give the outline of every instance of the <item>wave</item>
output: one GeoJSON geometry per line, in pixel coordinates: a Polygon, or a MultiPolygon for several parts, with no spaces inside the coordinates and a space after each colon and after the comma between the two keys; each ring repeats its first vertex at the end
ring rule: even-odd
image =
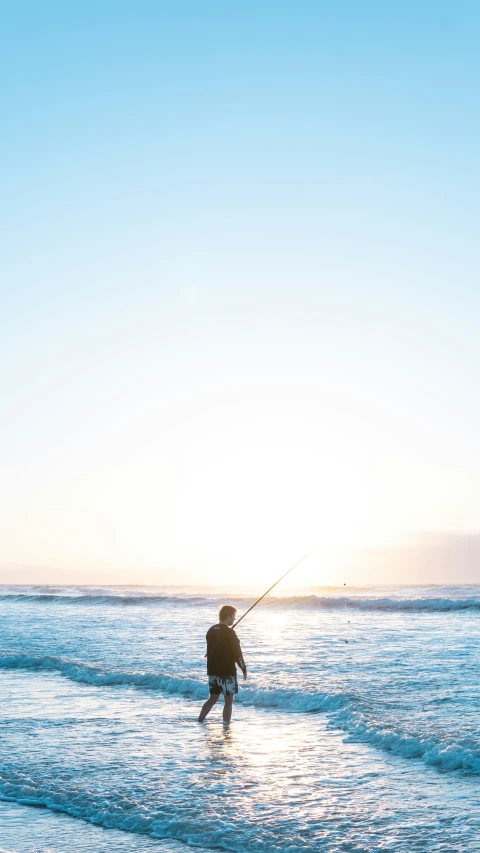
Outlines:
{"type": "MultiPolygon", "coordinates": [[[[468,745],[450,740],[437,741],[433,738],[405,732],[401,729],[383,726],[367,717],[353,695],[342,693],[329,693],[318,691],[301,691],[284,688],[261,688],[241,685],[237,699],[242,704],[288,712],[311,713],[326,712],[329,718],[329,725],[346,732],[347,740],[364,743],[407,759],[421,759],[427,765],[436,766],[445,771],[463,771],[469,773],[480,774],[480,745],[468,745]]],[[[0,656],[0,669],[20,669],[38,672],[56,673],[74,682],[101,687],[126,686],[199,700],[206,699],[206,686],[204,681],[177,677],[161,673],[120,670],[106,670],[93,665],[46,656],[26,656],[0,656]]]]}
{"type": "Polygon", "coordinates": [[[57,593],[30,593],[17,592],[0,594],[0,601],[50,603],[90,605],[120,605],[171,604],[181,603],[197,605],[204,603],[210,603],[211,599],[201,597],[152,594],[120,594],[98,593],[71,594],[57,593]]]}
{"type": "Polygon", "coordinates": [[[450,740],[437,741],[432,737],[424,737],[420,735],[406,732],[398,728],[383,727],[377,723],[373,722],[357,711],[346,710],[339,712],[332,717],[330,723],[347,733],[346,741],[364,743],[406,759],[418,759],[431,766],[435,766],[444,771],[461,771],[471,774],[480,774],[480,746],[469,746],[450,740]]]}
{"type": "MultiPolygon", "coordinates": [[[[60,792],[53,786],[38,784],[30,777],[19,778],[17,773],[10,778],[3,770],[0,774],[0,803],[15,803],[26,807],[43,808],[95,826],[110,830],[117,830],[126,833],[124,849],[128,849],[128,834],[146,836],[162,842],[161,849],[167,851],[178,851],[195,849],[205,853],[214,853],[214,850],[231,850],[231,846],[226,847],[221,838],[215,838],[215,848],[206,846],[211,839],[208,829],[203,829],[191,820],[179,821],[175,813],[169,813],[164,809],[161,815],[149,812],[139,803],[131,803],[129,808],[123,809],[113,806],[108,797],[98,799],[79,796],[78,792],[60,792]]],[[[5,850],[0,847],[0,853],[15,853],[5,850]]]]}
{"type": "MultiPolygon", "coordinates": [[[[405,611],[438,613],[460,611],[480,612],[480,597],[461,598],[439,597],[427,597],[405,598],[391,597],[337,596],[298,595],[286,597],[270,596],[261,603],[260,607],[290,607],[363,610],[368,611],[405,611]]],[[[102,591],[82,593],[30,592],[16,592],[0,593],[0,601],[50,603],[78,605],[143,606],[150,605],[215,606],[226,597],[218,595],[204,596],[158,594],[154,593],[121,594],[102,591]]],[[[234,595],[227,597],[229,601],[247,608],[254,602],[253,598],[234,595]]]]}
{"type": "Polygon", "coordinates": [[[92,665],[50,656],[22,655],[8,655],[0,657],[0,669],[15,669],[58,674],[74,682],[96,686],[128,686],[200,698],[205,694],[205,682],[149,672],[120,670],[108,670],[92,665]]]}
{"type": "MultiPolygon", "coordinates": [[[[101,687],[110,686],[124,686],[205,700],[206,696],[206,683],[195,679],[181,678],[162,673],[122,670],[107,670],[96,666],[49,656],[12,655],[0,657],[0,669],[16,669],[37,672],[56,673],[74,682],[101,687]]],[[[295,690],[283,689],[259,689],[248,686],[241,686],[238,700],[244,704],[304,712],[315,712],[323,710],[335,710],[342,706],[347,699],[341,694],[331,694],[318,692],[302,693],[295,690]]]]}
{"type": "Polygon", "coordinates": [[[376,598],[354,597],[320,597],[312,595],[309,596],[297,596],[281,599],[274,599],[276,603],[280,602],[285,605],[291,605],[325,608],[345,608],[365,610],[384,611],[407,611],[442,612],[467,610],[480,612],[480,598],[459,599],[455,598],[376,598]]]}
{"type": "MultiPolygon", "coordinates": [[[[133,849],[141,851],[157,849],[132,841],[128,834],[150,836],[163,842],[158,849],[165,853],[189,853],[192,849],[188,841],[173,837],[169,827],[162,826],[153,812],[146,819],[145,810],[139,803],[131,805],[139,807],[131,820],[132,808],[128,809],[129,815],[119,809],[112,821],[106,813],[109,804],[107,795],[103,800],[92,801],[87,792],[83,797],[76,792],[59,791],[57,785],[50,786],[40,779],[36,780],[17,768],[1,766],[0,771],[0,820],[2,837],[0,844],[8,843],[8,848],[0,845],[0,853],[20,853],[16,846],[22,842],[27,843],[29,853],[54,853],[48,842],[58,835],[59,825],[50,823],[44,825],[48,835],[47,840],[42,830],[43,819],[34,833],[37,842],[33,848],[28,842],[32,843],[31,832],[37,828],[31,821],[32,817],[26,810],[51,811],[62,815],[63,830],[61,836],[63,843],[62,850],[70,849],[73,841],[75,851],[91,849],[90,844],[96,850],[99,842],[102,850],[110,849],[110,843],[116,851],[133,849]],[[113,830],[114,835],[106,839],[97,834],[98,829],[113,830]],[[96,828],[92,835],[77,823],[81,821],[96,828]],[[122,833],[124,837],[119,837],[117,833],[122,833]]],[[[194,845],[198,853],[214,853],[213,848],[194,845]]],[[[21,850],[26,851],[22,843],[21,850]]]]}

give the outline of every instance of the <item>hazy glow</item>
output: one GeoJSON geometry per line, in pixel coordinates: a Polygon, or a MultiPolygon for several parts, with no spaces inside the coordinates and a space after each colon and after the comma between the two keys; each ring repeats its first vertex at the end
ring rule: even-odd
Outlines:
{"type": "MultiPolygon", "coordinates": [[[[399,8],[348,4],[348,14],[311,3],[300,13],[291,5],[246,3],[234,10],[219,4],[145,2],[149,15],[108,2],[97,7],[51,4],[4,16],[3,80],[9,80],[0,150],[8,170],[3,189],[2,380],[0,521],[2,577],[10,581],[267,583],[315,544],[322,545],[316,557],[298,572],[298,583],[316,584],[431,577],[421,553],[445,545],[444,578],[457,579],[456,539],[422,540],[417,561],[396,549],[419,534],[459,535],[480,530],[478,435],[480,431],[477,220],[477,152],[478,10],[458,14],[454,33],[433,7],[406,2],[399,8]]],[[[473,580],[474,557],[462,569],[473,580]]]]}

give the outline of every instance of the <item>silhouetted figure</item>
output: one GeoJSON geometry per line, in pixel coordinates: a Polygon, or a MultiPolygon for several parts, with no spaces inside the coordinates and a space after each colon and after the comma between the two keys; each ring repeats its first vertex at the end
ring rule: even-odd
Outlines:
{"type": "Polygon", "coordinates": [[[202,722],[223,693],[224,698],[223,719],[225,723],[229,723],[231,719],[234,694],[238,694],[238,688],[236,664],[240,666],[245,681],[247,677],[247,672],[238,638],[232,627],[235,620],[236,608],[226,605],[219,610],[219,622],[208,630],[206,637],[207,643],[207,669],[210,697],[204,704],[197,721],[202,722]]]}

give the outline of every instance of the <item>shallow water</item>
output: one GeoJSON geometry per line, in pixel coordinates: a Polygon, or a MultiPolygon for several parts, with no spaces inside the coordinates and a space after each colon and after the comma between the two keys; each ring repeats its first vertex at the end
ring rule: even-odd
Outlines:
{"type": "Polygon", "coordinates": [[[0,802],[0,825],[2,837],[1,853],[64,853],[71,850],[95,851],[95,853],[123,853],[127,850],[131,853],[184,853],[187,849],[183,843],[170,840],[159,842],[145,835],[127,834],[118,830],[108,830],[45,808],[34,808],[16,803],[0,802]]]}
{"type": "MultiPolygon", "coordinates": [[[[272,599],[255,610],[237,629],[249,668],[249,681],[241,686],[231,727],[223,727],[219,704],[202,726],[195,721],[206,694],[204,634],[217,617],[217,596],[146,590],[0,589],[0,676],[3,700],[0,712],[0,796],[17,804],[0,813],[0,847],[18,853],[55,851],[167,850],[165,840],[223,850],[345,853],[383,851],[480,851],[479,627],[480,623],[480,587],[357,589],[339,598],[330,590],[318,590],[314,595],[272,599]],[[12,808],[22,812],[12,838],[12,808]]],[[[249,606],[247,599],[238,601],[239,611],[249,606]]]]}

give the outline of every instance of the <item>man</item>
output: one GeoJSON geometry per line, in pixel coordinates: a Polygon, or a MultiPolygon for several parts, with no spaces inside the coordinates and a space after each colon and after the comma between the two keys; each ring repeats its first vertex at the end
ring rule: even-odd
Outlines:
{"type": "Polygon", "coordinates": [[[229,723],[231,719],[234,695],[238,693],[238,687],[236,666],[237,662],[242,670],[244,681],[247,677],[247,672],[238,638],[232,627],[235,621],[236,608],[226,605],[219,610],[219,622],[208,630],[206,637],[207,643],[207,669],[210,697],[202,707],[198,720],[202,722],[223,693],[224,698],[223,719],[225,723],[229,723]]]}

